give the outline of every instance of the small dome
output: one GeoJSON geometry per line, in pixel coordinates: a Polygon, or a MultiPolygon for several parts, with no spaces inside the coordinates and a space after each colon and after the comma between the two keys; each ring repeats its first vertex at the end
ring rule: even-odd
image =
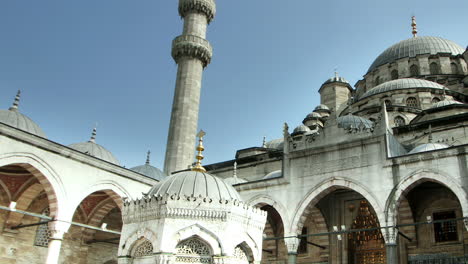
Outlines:
{"type": "Polygon", "coordinates": [[[353,115],[347,114],[349,115],[342,116],[337,118],[338,127],[346,129],[358,129],[362,128],[367,129],[371,129],[373,126],[373,122],[368,119],[361,117],[353,115]]]}
{"type": "Polygon", "coordinates": [[[323,85],[331,83],[337,83],[335,82],[342,83],[349,85],[349,82],[344,78],[340,76],[339,77],[337,73],[336,72],[335,76],[329,79],[322,84],[323,85]]]}
{"type": "Polygon", "coordinates": [[[426,54],[435,55],[440,53],[444,53],[452,55],[460,55],[464,53],[464,49],[457,44],[449,40],[444,39],[439,37],[423,36],[418,36],[398,42],[387,49],[377,57],[368,70],[370,72],[382,65],[393,62],[399,59],[409,57],[409,58],[414,57],[418,55],[426,54]]]}
{"type": "Polygon", "coordinates": [[[311,119],[315,119],[316,120],[321,119],[321,115],[320,114],[316,112],[311,112],[313,113],[308,114],[306,117],[307,120],[311,119]]]}
{"type": "Polygon", "coordinates": [[[276,170],[278,171],[274,171],[269,173],[262,178],[263,179],[268,179],[279,178],[283,176],[281,170],[276,170]]]}
{"type": "Polygon", "coordinates": [[[284,142],[284,138],[278,138],[280,139],[276,139],[266,142],[265,147],[271,149],[275,149],[282,150],[283,148],[284,142]]]}
{"type": "Polygon", "coordinates": [[[232,200],[242,201],[237,191],[228,183],[217,177],[204,172],[192,171],[182,171],[166,178],[162,181],[158,183],[149,191],[149,195],[161,196],[168,195],[172,196],[173,195],[183,198],[188,197],[199,197],[211,199],[216,201],[225,200],[231,201],[232,200]]]}
{"type": "Polygon", "coordinates": [[[433,104],[432,104],[431,108],[437,108],[446,106],[450,105],[459,104],[463,104],[463,103],[453,100],[444,99],[444,100],[437,102],[433,104]]]}
{"type": "Polygon", "coordinates": [[[137,166],[130,169],[136,172],[157,180],[160,181],[167,177],[161,170],[155,167],[150,165],[150,151],[147,152],[147,157],[146,161],[144,165],[137,166]]]}
{"type": "Polygon", "coordinates": [[[46,136],[42,129],[38,126],[35,122],[25,115],[21,114],[18,110],[20,95],[20,91],[17,92],[13,106],[6,110],[0,110],[0,122],[13,127],[43,138],[46,138],[46,136]]]}
{"type": "Polygon", "coordinates": [[[230,177],[223,180],[225,181],[225,182],[230,185],[234,185],[238,184],[245,183],[248,181],[246,180],[241,178],[235,177],[230,177]]]}
{"type": "Polygon", "coordinates": [[[425,144],[419,145],[409,152],[409,154],[411,154],[423,152],[436,150],[443,149],[450,147],[448,145],[439,143],[427,143],[425,144]]]}
{"type": "Polygon", "coordinates": [[[291,135],[293,136],[306,133],[306,132],[310,131],[310,128],[302,124],[303,125],[300,125],[296,127],[291,135]]]}
{"type": "Polygon", "coordinates": [[[331,112],[328,106],[324,105],[325,104],[321,104],[317,106],[314,110],[314,112],[318,112],[318,113],[322,112],[326,112],[330,113],[331,112]]]}
{"type": "Polygon", "coordinates": [[[449,89],[437,83],[425,80],[420,79],[408,78],[404,78],[402,79],[398,79],[389,81],[376,86],[365,93],[361,96],[359,100],[361,100],[367,97],[386,92],[396,90],[400,90],[416,88],[425,88],[442,90],[446,89],[449,90],[449,89]]]}
{"type": "Polygon", "coordinates": [[[87,142],[75,143],[68,146],[69,147],[76,150],[97,158],[117,165],[120,165],[119,161],[118,161],[112,153],[100,145],[96,143],[95,144],[96,129],[93,129],[93,133],[91,139],[87,142]]]}

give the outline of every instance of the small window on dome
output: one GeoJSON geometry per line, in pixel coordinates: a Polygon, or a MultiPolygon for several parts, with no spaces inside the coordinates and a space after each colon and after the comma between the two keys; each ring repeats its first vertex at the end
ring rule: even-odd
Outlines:
{"type": "Polygon", "coordinates": [[[396,70],[392,70],[391,72],[391,76],[392,80],[398,79],[399,77],[398,71],[396,70]]]}
{"type": "Polygon", "coordinates": [[[416,98],[414,97],[410,97],[406,100],[406,104],[409,108],[410,107],[418,108],[419,106],[416,98]]]}
{"type": "Polygon", "coordinates": [[[436,74],[440,74],[440,68],[438,64],[434,62],[433,61],[430,65],[430,73],[434,75],[436,74]]]}
{"type": "Polygon", "coordinates": [[[458,73],[458,68],[457,64],[453,63],[451,63],[451,73],[454,74],[458,74],[459,72],[458,73]]]}
{"type": "Polygon", "coordinates": [[[419,74],[419,68],[418,66],[413,64],[413,65],[410,66],[410,76],[415,77],[413,76],[418,76],[419,74]]]}
{"type": "Polygon", "coordinates": [[[434,97],[431,101],[432,105],[433,104],[437,103],[441,101],[438,97],[434,97]]]}
{"type": "Polygon", "coordinates": [[[403,126],[405,125],[405,121],[404,118],[400,117],[402,116],[398,116],[394,118],[394,122],[396,127],[403,126]]]}

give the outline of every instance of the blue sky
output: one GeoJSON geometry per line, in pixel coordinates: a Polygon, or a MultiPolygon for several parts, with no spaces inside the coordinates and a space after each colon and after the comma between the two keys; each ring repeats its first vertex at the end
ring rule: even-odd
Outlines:
{"type": "MultiPolygon", "coordinates": [[[[38,123],[50,139],[65,145],[88,140],[93,126],[98,123],[97,142],[113,152],[125,167],[132,167],[144,163],[146,150],[153,151],[152,164],[162,168],[177,66],[170,56],[171,42],[182,31],[182,20],[178,17],[176,0],[84,0],[77,1],[49,0],[5,0],[0,2],[0,108],[5,109],[10,106],[17,89],[22,89],[23,93],[20,110],[38,123]]],[[[208,39],[214,47],[214,57],[204,74],[199,125],[207,134],[205,141],[205,164],[232,159],[238,149],[261,145],[263,135],[271,140],[282,136],[282,124],[287,121],[292,129],[319,103],[318,90],[323,82],[332,76],[335,68],[354,85],[362,76],[379,53],[396,42],[411,37],[411,15],[416,15],[420,34],[444,37],[466,47],[468,43],[468,1],[422,1],[333,0],[329,1],[295,0],[217,0],[217,16],[208,29],[208,39]]]]}

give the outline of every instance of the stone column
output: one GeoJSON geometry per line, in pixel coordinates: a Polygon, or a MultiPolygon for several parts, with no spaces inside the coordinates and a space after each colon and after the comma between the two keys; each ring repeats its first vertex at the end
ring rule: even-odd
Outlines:
{"type": "Polygon", "coordinates": [[[63,239],[64,235],[68,230],[71,224],[59,221],[49,222],[49,229],[51,233],[48,249],[46,264],[58,264],[59,262],[60,252],[63,239]]]}
{"type": "Polygon", "coordinates": [[[201,87],[203,69],[210,63],[212,55],[212,48],[208,41],[205,39],[207,26],[214,17],[216,8],[214,0],[179,0],[179,14],[184,20],[184,26],[182,35],[174,39],[172,46],[172,57],[178,65],[177,76],[167,143],[164,169],[165,173],[169,175],[175,171],[187,169],[194,160],[196,134],[197,130],[201,87]]]}
{"type": "Polygon", "coordinates": [[[385,240],[387,264],[398,264],[398,256],[397,239],[398,231],[396,228],[390,227],[388,228],[382,228],[382,230],[381,230],[385,240]]]}
{"type": "Polygon", "coordinates": [[[291,237],[289,238],[285,238],[285,242],[288,252],[288,264],[296,264],[297,262],[297,250],[299,245],[300,239],[296,237],[291,237]]]}

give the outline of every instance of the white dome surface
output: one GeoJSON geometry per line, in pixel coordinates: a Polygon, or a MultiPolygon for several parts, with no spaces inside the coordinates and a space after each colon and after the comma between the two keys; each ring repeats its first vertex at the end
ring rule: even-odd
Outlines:
{"type": "Polygon", "coordinates": [[[22,114],[16,109],[11,110],[0,110],[0,122],[5,124],[35,135],[41,137],[46,138],[46,136],[42,129],[30,118],[22,114]]]}
{"type": "Polygon", "coordinates": [[[69,145],[69,147],[74,149],[76,150],[97,158],[117,165],[120,165],[119,161],[116,158],[112,153],[100,145],[96,143],[89,141],[87,142],[77,143],[69,145]]]}
{"type": "Polygon", "coordinates": [[[425,143],[427,144],[423,144],[416,147],[407,154],[412,154],[417,153],[430,151],[442,149],[449,147],[448,145],[439,143],[425,143]]]}

